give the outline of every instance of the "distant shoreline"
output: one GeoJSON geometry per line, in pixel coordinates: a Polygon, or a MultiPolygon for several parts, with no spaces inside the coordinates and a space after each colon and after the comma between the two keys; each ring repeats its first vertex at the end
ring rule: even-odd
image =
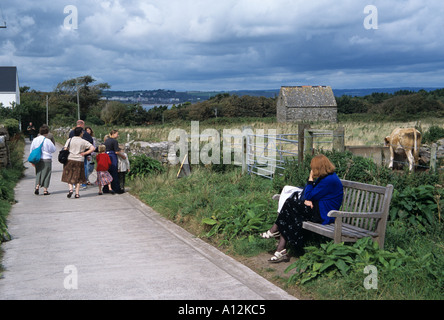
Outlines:
{"type": "MultiPolygon", "coordinates": [[[[223,95],[227,94],[231,95],[244,96],[246,95],[259,97],[274,98],[279,96],[280,89],[262,90],[244,90],[222,91],[195,91],[177,92],[173,90],[164,90],[161,89],[157,90],[114,91],[110,90],[102,92],[102,99],[110,101],[119,101],[126,104],[141,104],[145,110],[149,110],[155,107],[168,106],[168,110],[174,105],[178,105],[189,102],[193,104],[204,101],[221,94],[223,95]]],[[[419,92],[420,90],[433,91],[442,88],[422,87],[399,87],[395,88],[379,88],[357,89],[333,89],[334,97],[339,98],[345,95],[353,97],[362,97],[370,95],[374,93],[382,93],[393,94],[399,91],[404,91],[419,92]]]]}

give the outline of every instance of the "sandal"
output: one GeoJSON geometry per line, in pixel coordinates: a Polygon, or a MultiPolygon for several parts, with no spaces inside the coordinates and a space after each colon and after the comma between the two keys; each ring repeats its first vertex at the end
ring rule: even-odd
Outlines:
{"type": "Polygon", "coordinates": [[[39,188],[36,188],[34,192],[35,195],[39,195],[39,188]]]}
{"type": "Polygon", "coordinates": [[[260,236],[265,239],[276,238],[280,237],[280,232],[278,231],[273,233],[269,230],[266,232],[261,234],[260,236]]]}
{"type": "Polygon", "coordinates": [[[289,262],[290,260],[290,259],[287,254],[286,249],[285,249],[281,251],[276,251],[275,253],[268,261],[272,263],[289,262]]]}
{"type": "Polygon", "coordinates": [[[46,192],[45,190],[43,194],[46,196],[51,194],[47,191],[46,192]]]}
{"type": "Polygon", "coordinates": [[[80,198],[80,196],[81,195],[77,194],[75,196],[76,199],[80,198]]]}
{"type": "Polygon", "coordinates": [[[73,194],[73,192],[71,189],[67,195],[67,198],[71,198],[73,194]]]}

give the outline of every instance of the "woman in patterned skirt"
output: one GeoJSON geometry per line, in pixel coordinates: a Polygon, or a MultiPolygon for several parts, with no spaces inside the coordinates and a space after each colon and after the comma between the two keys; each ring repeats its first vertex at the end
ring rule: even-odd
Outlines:
{"type": "Polygon", "coordinates": [[[69,150],[68,162],[64,165],[62,177],[61,181],[68,183],[69,189],[67,196],[69,198],[71,198],[73,194],[73,188],[75,185],[75,198],[80,198],[79,192],[80,190],[80,184],[86,184],[86,179],[84,167],[84,157],[89,155],[96,150],[93,145],[87,141],[82,138],[83,134],[83,128],[77,126],[74,130],[74,136],[70,139],[68,139],[64,147],[64,148],[69,150]]]}
{"type": "Polygon", "coordinates": [[[304,189],[302,197],[297,193],[298,196],[292,196],[287,199],[283,206],[275,223],[271,229],[262,235],[263,238],[280,238],[276,252],[268,261],[275,263],[289,260],[286,250],[287,241],[298,253],[303,250],[303,243],[302,226],[304,221],[309,221],[326,225],[334,222],[334,218],[328,217],[328,213],[332,210],[339,210],[341,206],[343,198],[343,188],[342,183],[335,172],[336,168],[325,155],[318,155],[313,158],[311,162],[311,172],[307,184],[304,189]]]}

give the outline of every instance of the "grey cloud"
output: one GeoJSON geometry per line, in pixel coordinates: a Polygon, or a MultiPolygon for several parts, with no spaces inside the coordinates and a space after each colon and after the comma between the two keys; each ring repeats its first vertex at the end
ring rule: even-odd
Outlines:
{"type": "Polygon", "coordinates": [[[441,85],[443,76],[442,55],[444,51],[444,7],[439,1],[397,0],[386,1],[378,0],[372,1],[379,11],[379,30],[366,30],[363,25],[365,15],[363,11],[368,1],[343,0],[334,2],[329,0],[306,1],[298,0],[228,0],[224,1],[206,0],[171,0],[153,1],[129,0],[71,1],[78,9],[78,30],[69,30],[63,27],[65,2],[18,0],[10,0],[3,7],[5,16],[10,18],[7,29],[0,30],[0,65],[18,65],[22,84],[41,90],[50,90],[59,82],[67,78],[87,74],[110,84],[112,88],[125,90],[166,88],[179,90],[222,89],[276,88],[288,84],[327,84],[337,88],[343,86],[386,86],[409,81],[408,86],[441,85]],[[38,70],[43,70],[45,75],[38,77],[38,70]]]}

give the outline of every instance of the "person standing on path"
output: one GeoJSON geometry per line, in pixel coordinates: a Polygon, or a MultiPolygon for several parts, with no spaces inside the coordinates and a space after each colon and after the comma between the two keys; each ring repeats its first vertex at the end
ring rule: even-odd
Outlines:
{"type": "Polygon", "coordinates": [[[69,149],[70,152],[68,158],[68,162],[64,166],[61,181],[68,183],[69,188],[69,192],[66,197],[71,198],[73,192],[74,184],[75,186],[75,198],[80,198],[79,192],[80,190],[80,184],[86,184],[86,180],[84,164],[84,158],[94,152],[95,150],[94,146],[86,140],[82,138],[84,132],[82,127],[76,127],[74,130],[74,136],[66,141],[64,148],[69,149]]]}
{"type": "Polygon", "coordinates": [[[56,150],[55,146],[50,139],[47,139],[45,135],[47,135],[49,131],[48,126],[44,125],[39,129],[39,136],[32,141],[30,149],[30,153],[37,148],[43,143],[42,148],[42,153],[40,162],[36,164],[32,164],[35,168],[36,173],[35,188],[34,194],[39,196],[39,188],[43,187],[44,191],[43,195],[50,195],[48,189],[50,184],[52,168],[52,155],[56,150]]]}
{"type": "MultiPolygon", "coordinates": [[[[47,133],[43,135],[48,139],[55,145],[56,145],[56,143],[54,137],[52,133],[50,133],[50,129],[48,125],[46,124],[44,124],[40,127],[43,128],[47,129],[47,133]]],[[[40,131],[39,134],[40,135],[41,135],[40,131]]]]}
{"type": "Polygon", "coordinates": [[[118,170],[120,189],[124,191],[125,191],[125,187],[126,175],[130,170],[130,164],[128,156],[125,151],[125,147],[122,144],[118,146],[121,149],[120,154],[118,158],[118,170]]]}
{"type": "Polygon", "coordinates": [[[114,194],[111,184],[113,179],[111,175],[108,171],[111,164],[111,160],[109,156],[106,152],[106,148],[103,144],[98,147],[99,154],[96,156],[97,164],[97,169],[96,167],[97,175],[97,179],[96,184],[98,184],[99,190],[99,195],[103,194],[102,190],[102,186],[107,186],[109,193],[114,194]]]}
{"type": "MultiPolygon", "coordinates": [[[[89,177],[91,175],[94,170],[94,162],[96,154],[96,151],[90,155],[91,156],[86,157],[88,161],[88,165],[85,168],[85,172],[88,186],[90,184],[89,177]]],[[[92,143],[95,149],[96,150],[97,150],[97,144],[95,136],[94,138],[94,133],[91,127],[85,127],[85,131],[92,137],[93,143],[92,143]]]]}
{"type": "MultiPolygon", "coordinates": [[[[83,139],[87,141],[91,144],[93,145],[94,143],[93,138],[85,129],[85,122],[82,120],[78,120],[77,123],[77,127],[75,128],[82,128],[83,132],[83,139]]],[[[84,160],[84,169],[86,178],[88,178],[88,169],[90,161],[89,157],[85,157],[84,160]]],[[[69,134],[69,138],[75,137],[74,136],[74,130],[72,130],[69,134]]],[[[85,183],[81,185],[83,186],[81,187],[86,188],[87,185],[85,181],[85,183]]]]}
{"type": "Polygon", "coordinates": [[[28,131],[30,141],[32,142],[36,134],[36,130],[32,122],[30,122],[27,128],[27,133],[28,131]]]}
{"type": "MultiPolygon", "coordinates": [[[[109,135],[109,137],[104,143],[106,147],[106,152],[110,158],[112,163],[108,170],[111,175],[113,179],[112,184],[112,190],[117,193],[121,194],[125,192],[120,188],[120,185],[118,171],[118,156],[125,157],[121,152],[117,139],[119,135],[118,130],[112,130],[109,135]]],[[[110,192],[106,185],[103,189],[104,194],[110,192]]]]}

